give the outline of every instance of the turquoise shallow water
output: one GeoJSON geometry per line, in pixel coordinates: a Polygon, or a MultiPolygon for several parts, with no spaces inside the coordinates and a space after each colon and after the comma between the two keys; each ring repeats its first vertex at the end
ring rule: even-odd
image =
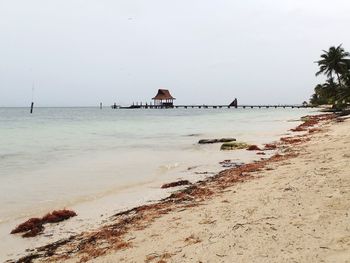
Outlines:
{"type": "Polygon", "coordinates": [[[312,112],[307,109],[213,109],[119,110],[91,108],[36,108],[34,114],[30,115],[27,108],[0,108],[0,222],[28,215],[40,207],[65,206],[91,198],[98,198],[106,194],[130,187],[135,187],[155,181],[167,181],[191,166],[196,165],[211,169],[220,160],[231,158],[237,159],[246,157],[243,152],[235,153],[219,152],[220,145],[200,146],[195,143],[202,138],[234,137],[239,140],[257,144],[273,141],[298,123],[290,122],[312,112]]]}

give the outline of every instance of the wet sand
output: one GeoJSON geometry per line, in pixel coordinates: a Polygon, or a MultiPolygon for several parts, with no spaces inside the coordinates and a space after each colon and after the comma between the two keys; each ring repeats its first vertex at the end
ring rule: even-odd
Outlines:
{"type": "Polygon", "coordinates": [[[301,137],[285,140],[279,144],[279,154],[269,159],[243,166],[237,169],[229,169],[220,173],[216,176],[176,193],[160,202],[139,207],[116,215],[109,219],[108,223],[94,231],[85,232],[32,252],[26,259],[34,258],[38,261],[62,261],[75,262],[79,261],[104,262],[350,262],[350,190],[349,164],[350,160],[350,121],[338,122],[334,120],[327,120],[318,124],[323,129],[301,137]]]}

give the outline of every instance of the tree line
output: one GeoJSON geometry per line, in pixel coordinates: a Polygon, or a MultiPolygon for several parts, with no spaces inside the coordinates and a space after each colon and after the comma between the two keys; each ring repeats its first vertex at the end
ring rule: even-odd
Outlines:
{"type": "Polygon", "coordinates": [[[314,89],[314,93],[310,99],[310,103],[315,106],[324,105],[326,104],[331,105],[333,109],[343,109],[349,105],[350,101],[350,53],[345,51],[341,44],[337,47],[333,46],[328,49],[328,51],[324,50],[320,60],[314,62],[318,64],[319,70],[316,74],[316,76],[323,75],[327,77],[325,83],[318,84],[314,89]]]}

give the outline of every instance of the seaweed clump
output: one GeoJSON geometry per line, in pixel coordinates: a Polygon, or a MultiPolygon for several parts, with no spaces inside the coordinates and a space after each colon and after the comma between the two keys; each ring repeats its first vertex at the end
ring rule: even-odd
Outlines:
{"type": "Polygon", "coordinates": [[[223,143],[221,147],[221,150],[230,150],[245,149],[249,147],[250,146],[246,143],[242,142],[225,142],[227,143],[223,143]]]}
{"type": "Polygon", "coordinates": [[[261,149],[256,145],[251,145],[246,149],[249,151],[261,151],[261,149]]]}
{"type": "Polygon", "coordinates": [[[277,149],[277,145],[275,144],[265,144],[264,150],[273,150],[277,149]]]}
{"type": "Polygon", "coordinates": [[[68,219],[77,215],[74,211],[64,209],[62,210],[56,210],[52,212],[47,214],[41,218],[31,218],[23,223],[22,223],[16,227],[16,228],[11,231],[11,234],[23,233],[25,233],[21,236],[25,238],[29,237],[33,237],[36,236],[40,234],[44,231],[44,224],[51,223],[57,223],[68,219]]]}
{"type": "Polygon", "coordinates": [[[179,181],[173,182],[164,184],[160,187],[162,188],[168,188],[180,186],[192,184],[187,180],[181,180],[179,181]]]}
{"type": "Polygon", "coordinates": [[[311,128],[318,124],[319,124],[320,121],[325,121],[334,119],[336,116],[333,114],[322,114],[318,115],[315,115],[305,116],[301,118],[301,122],[302,121],[304,122],[292,130],[291,128],[291,131],[296,132],[307,131],[311,128]]]}

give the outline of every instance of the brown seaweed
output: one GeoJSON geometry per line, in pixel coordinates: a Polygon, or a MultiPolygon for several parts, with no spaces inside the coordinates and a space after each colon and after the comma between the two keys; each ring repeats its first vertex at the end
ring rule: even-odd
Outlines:
{"type": "Polygon", "coordinates": [[[277,145],[275,144],[265,144],[264,150],[273,150],[277,149],[277,145]]]}
{"type": "Polygon", "coordinates": [[[22,223],[10,232],[10,234],[24,233],[21,237],[27,238],[36,236],[42,233],[44,229],[44,224],[49,223],[55,223],[69,219],[69,218],[78,215],[73,211],[64,209],[62,210],[56,210],[51,213],[49,213],[43,217],[41,218],[31,218],[23,223],[22,223]]]}
{"type": "Polygon", "coordinates": [[[251,145],[246,149],[249,151],[261,151],[261,149],[256,145],[251,145]]]}
{"type": "Polygon", "coordinates": [[[160,187],[162,188],[168,188],[180,186],[192,184],[187,180],[181,180],[179,181],[173,182],[164,184],[160,187]]]}

